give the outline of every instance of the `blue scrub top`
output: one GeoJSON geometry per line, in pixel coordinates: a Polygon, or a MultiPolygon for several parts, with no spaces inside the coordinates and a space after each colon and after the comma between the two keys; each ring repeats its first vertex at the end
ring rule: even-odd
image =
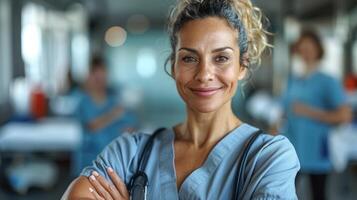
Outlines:
{"type": "MultiPolygon", "coordinates": [[[[176,175],[174,161],[174,133],[173,129],[167,129],[156,136],[146,170],[149,180],[148,194],[147,199],[157,200],[162,199],[220,199],[224,200],[231,199],[237,170],[237,162],[239,154],[243,149],[245,142],[257,129],[247,124],[243,124],[227,135],[212,149],[203,165],[194,171],[185,179],[180,188],[177,188],[176,181],[176,175]]],[[[295,177],[300,167],[296,153],[291,143],[283,136],[274,136],[262,134],[255,142],[252,147],[254,154],[249,157],[245,173],[246,179],[241,196],[242,199],[297,199],[295,188],[295,177]]],[[[93,169],[97,171],[108,180],[110,180],[105,168],[111,166],[127,185],[132,177],[135,173],[139,163],[139,158],[148,139],[149,135],[141,133],[137,133],[133,135],[126,134],[119,137],[110,144],[105,149],[92,164],[92,166],[87,167],[82,171],[81,175],[86,176],[90,176],[93,169]]],[[[189,154],[186,159],[190,159],[189,154]]]]}
{"type": "Polygon", "coordinates": [[[294,146],[299,157],[302,172],[319,174],[318,173],[328,173],[332,168],[328,153],[328,134],[332,127],[328,124],[305,117],[299,116],[294,113],[292,109],[294,102],[298,102],[317,108],[325,110],[333,110],[346,103],[346,97],[341,83],[340,83],[335,79],[319,71],[315,71],[315,72],[304,78],[290,77],[287,88],[283,96],[283,103],[286,114],[286,119],[282,131],[287,136],[294,146]]]}

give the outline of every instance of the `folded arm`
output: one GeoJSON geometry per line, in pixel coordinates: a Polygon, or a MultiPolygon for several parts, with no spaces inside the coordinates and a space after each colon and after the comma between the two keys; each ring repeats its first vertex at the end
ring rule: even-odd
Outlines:
{"type": "Polygon", "coordinates": [[[87,177],[83,176],[81,176],[72,181],[72,182],[68,187],[61,199],[62,200],[95,200],[95,198],[91,192],[89,190],[90,186],[91,188],[92,186],[87,177]]]}

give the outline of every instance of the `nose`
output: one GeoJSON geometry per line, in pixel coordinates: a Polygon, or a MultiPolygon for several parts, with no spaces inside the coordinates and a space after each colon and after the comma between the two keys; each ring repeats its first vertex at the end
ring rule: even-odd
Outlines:
{"type": "Polygon", "coordinates": [[[197,74],[196,72],[195,78],[197,81],[202,82],[212,81],[214,78],[214,66],[209,63],[209,62],[202,60],[198,65],[197,70],[197,74]]]}

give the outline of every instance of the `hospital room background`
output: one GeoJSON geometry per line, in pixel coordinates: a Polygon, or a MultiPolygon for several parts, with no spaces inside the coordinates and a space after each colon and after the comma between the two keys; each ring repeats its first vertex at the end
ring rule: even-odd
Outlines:
{"type": "MultiPolygon", "coordinates": [[[[166,23],[170,7],[176,0],[0,0],[0,199],[60,199],[67,186],[79,173],[81,168],[90,162],[101,149],[113,139],[121,134],[131,134],[137,130],[149,133],[159,127],[170,127],[184,119],[185,107],[176,90],[175,83],[166,71],[170,71],[170,66],[165,66],[166,59],[170,52],[169,38],[166,32],[166,23]],[[106,92],[108,102],[98,106],[90,99],[91,89],[98,90],[100,88],[106,92]],[[99,127],[91,126],[88,121],[100,115],[110,113],[111,121],[99,127]]],[[[279,125],[283,111],[281,97],[287,87],[288,79],[294,71],[293,66],[292,45],[306,27],[313,29],[319,35],[325,51],[320,70],[337,80],[342,86],[353,115],[350,122],[333,126],[327,137],[328,156],[333,167],[327,178],[327,197],[332,200],[357,199],[357,0],[252,0],[268,18],[264,23],[270,32],[269,43],[273,46],[264,55],[260,66],[252,78],[239,88],[232,103],[234,112],[244,121],[251,123],[272,134],[281,131],[279,125]]],[[[311,185],[307,178],[302,174],[296,183],[299,199],[311,199],[311,185]]]]}

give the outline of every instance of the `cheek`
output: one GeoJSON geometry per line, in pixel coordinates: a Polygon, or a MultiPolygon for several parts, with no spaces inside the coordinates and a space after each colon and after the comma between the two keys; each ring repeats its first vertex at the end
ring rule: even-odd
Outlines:
{"type": "Polygon", "coordinates": [[[231,83],[237,83],[237,82],[240,78],[241,74],[238,68],[234,67],[232,67],[228,69],[223,72],[222,75],[226,81],[226,82],[231,83]]]}
{"type": "Polygon", "coordinates": [[[175,71],[176,73],[174,75],[175,83],[178,91],[181,95],[182,97],[182,94],[184,87],[185,86],[187,82],[187,78],[180,73],[179,71],[175,71]]]}
{"type": "Polygon", "coordinates": [[[237,89],[239,82],[240,78],[239,78],[241,74],[239,73],[238,69],[227,70],[224,74],[223,73],[220,79],[226,86],[227,87],[227,91],[225,91],[231,95],[234,95],[237,89]]]}
{"type": "Polygon", "coordinates": [[[173,76],[177,83],[183,84],[188,82],[193,79],[194,75],[194,72],[193,74],[192,70],[187,69],[183,67],[176,67],[174,68],[174,72],[173,76]]]}

